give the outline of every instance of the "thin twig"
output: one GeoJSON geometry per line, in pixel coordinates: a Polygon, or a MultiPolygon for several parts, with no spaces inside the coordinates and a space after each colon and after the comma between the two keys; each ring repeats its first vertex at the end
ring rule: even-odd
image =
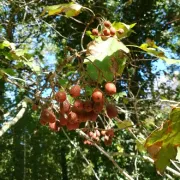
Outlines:
{"type": "MultiPolygon", "coordinates": [[[[101,152],[111,161],[114,165],[126,178],[126,179],[130,180],[134,180],[128,173],[121,168],[119,166],[115,160],[101,147],[95,143],[93,141],[93,145],[101,152]]],[[[78,129],[78,133],[84,137],[89,140],[89,138],[83,131],[79,130],[78,129]]]]}
{"type": "MultiPolygon", "coordinates": [[[[66,137],[70,142],[79,152],[82,156],[84,160],[85,160],[88,165],[90,164],[90,163],[86,157],[84,155],[77,147],[69,137],[63,128],[61,128],[63,132],[66,137]]],[[[92,170],[97,180],[100,180],[97,174],[93,168],[92,169],[92,170]]]]}

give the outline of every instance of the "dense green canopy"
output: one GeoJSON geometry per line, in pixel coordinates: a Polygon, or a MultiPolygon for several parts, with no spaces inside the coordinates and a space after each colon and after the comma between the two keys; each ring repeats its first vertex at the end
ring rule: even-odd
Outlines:
{"type": "MultiPolygon", "coordinates": [[[[180,32],[180,2],[176,0],[160,0],[156,1],[142,0],[112,0],[100,1],[82,0],[78,1],[30,0],[19,1],[1,0],[0,5],[0,139],[0,179],[5,180],[39,180],[43,179],[53,180],[60,179],[64,180],[119,179],[141,179],[145,180],[158,179],[179,179],[180,175],[179,164],[180,96],[180,32]],[[77,98],[73,98],[69,90],[72,86],[78,84],[82,89],[79,99],[83,101],[92,100],[91,96],[94,90],[100,89],[103,93],[105,98],[101,113],[98,112],[102,104],[92,103],[97,104],[96,109],[90,112],[93,113],[98,111],[97,121],[83,121],[76,130],[69,130],[61,124],[62,115],[59,111],[56,94],[60,90],[66,91],[68,100],[72,105],[77,98]],[[56,131],[48,125],[43,125],[42,116],[47,107],[56,115],[56,124],[60,123],[60,131],[56,131]],[[104,21],[110,21],[116,32],[115,36],[107,37],[103,34],[104,21]],[[117,93],[113,95],[109,95],[104,87],[107,82],[112,82],[116,85],[117,93]],[[107,109],[108,104],[115,106],[118,113],[117,117],[110,118],[110,114],[107,109]],[[102,133],[99,139],[90,139],[90,133],[97,130],[102,133]],[[92,30],[97,28],[100,33],[98,37],[92,35],[92,30]],[[113,130],[114,136],[107,133],[109,129],[113,130]],[[118,33],[119,28],[124,33],[118,33]],[[105,129],[106,135],[102,135],[105,129]],[[91,142],[89,146],[86,142],[91,142]]],[[[70,113],[67,117],[73,119],[70,113]]],[[[87,117],[92,120],[93,116],[87,117]]]]}

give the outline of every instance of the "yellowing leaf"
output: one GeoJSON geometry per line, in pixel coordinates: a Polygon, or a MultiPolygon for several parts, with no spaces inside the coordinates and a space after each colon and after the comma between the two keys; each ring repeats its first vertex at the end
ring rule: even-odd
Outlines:
{"type": "Polygon", "coordinates": [[[116,37],[117,35],[118,39],[121,39],[127,37],[133,32],[132,28],[136,25],[136,23],[129,25],[126,24],[121,22],[115,22],[111,25],[116,29],[117,33],[116,31],[116,37]],[[122,29],[123,29],[124,32],[122,33],[118,33],[118,29],[119,30],[122,29]]]}
{"type": "Polygon", "coordinates": [[[41,16],[45,14],[47,11],[48,13],[49,16],[58,14],[65,13],[66,16],[69,17],[75,16],[79,15],[81,10],[82,6],[76,3],[72,3],[74,2],[67,4],[62,4],[50,6],[45,7],[44,11],[42,12],[41,16]]]}
{"type": "Polygon", "coordinates": [[[132,121],[130,120],[123,120],[125,121],[117,122],[117,125],[119,129],[124,129],[130,127],[134,125],[132,121]]]}
{"type": "MultiPolygon", "coordinates": [[[[114,53],[119,50],[121,50],[126,53],[129,53],[129,49],[121,42],[114,38],[111,37],[106,40],[107,41],[95,40],[90,42],[87,46],[87,51],[88,59],[90,59],[92,61],[97,60],[102,61],[106,56],[110,56],[114,53]]],[[[87,58],[85,61],[86,62],[88,62],[87,58]]]]}
{"type": "Polygon", "coordinates": [[[166,57],[164,52],[161,50],[163,49],[155,45],[154,41],[147,40],[149,41],[146,43],[144,43],[139,46],[132,46],[135,47],[139,48],[145,51],[149,54],[154,56],[165,61],[169,64],[180,64],[180,60],[172,59],[170,59],[166,57]]]}
{"type": "Polygon", "coordinates": [[[180,146],[180,108],[176,108],[171,111],[169,119],[171,120],[166,120],[162,126],[154,131],[150,135],[146,140],[145,146],[147,149],[147,150],[151,156],[155,161],[156,169],[161,173],[163,173],[166,168],[166,166],[168,166],[170,162],[170,159],[175,159],[175,158],[177,154],[177,147],[180,146]]]}

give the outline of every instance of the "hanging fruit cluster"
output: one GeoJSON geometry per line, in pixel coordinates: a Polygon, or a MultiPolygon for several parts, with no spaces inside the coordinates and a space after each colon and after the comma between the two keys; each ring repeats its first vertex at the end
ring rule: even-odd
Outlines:
{"type": "Polygon", "coordinates": [[[93,29],[92,31],[92,35],[97,36],[101,36],[102,40],[106,40],[108,37],[112,37],[116,35],[117,32],[120,36],[121,35],[124,33],[124,29],[121,28],[119,29],[118,30],[113,27],[110,21],[104,21],[103,24],[104,25],[102,30],[99,32],[98,29],[93,29]]]}
{"type": "MultiPolygon", "coordinates": [[[[47,107],[42,109],[40,119],[40,123],[43,125],[49,125],[49,128],[55,131],[59,131],[61,127],[65,126],[69,130],[74,130],[79,128],[80,124],[85,127],[86,122],[96,122],[100,113],[104,113],[109,118],[115,118],[118,114],[117,108],[114,104],[108,103],[105,97],[114,95],[116,92],[116,87],[114,83],[109,82],[104,85],[104,94],[102,90],[95,88],[88,100],[81,96],[81,86],[77,85],[72,86],[68,93],[64,91],[57,91],[54,98],[58,104],[58,109],[55,113],[53,106],[47,107]],[[68,94],[73,98],[73,102],[71,104],[68,99],[68,94]]],[[[109,135],[110,130],[105,130],[104,129],[105,133],[101,132],[101,133],[97,130],[96,129],[94,133],[86,130],[86,134],[93,140],[97,142],[99,141],[101,135],[104,136],[104,144],[111,144],[113,135],[109,135]]],[[[88,140],[83,143],[88,144],[93,144],[88,140]]],[[[36,109],[34,104],[32,108],[36,109]]]]}

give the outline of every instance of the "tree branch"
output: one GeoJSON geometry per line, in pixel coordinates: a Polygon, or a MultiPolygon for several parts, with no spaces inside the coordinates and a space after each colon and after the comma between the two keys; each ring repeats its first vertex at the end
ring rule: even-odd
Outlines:
{"type": "MultiPolygon", "coordinates": [[[[100,146],[93,142],[93,145],[101,152],[111,161],[114,165],[126,178],[126,179],[130,180],[134,180],[128,173],[121,168],[119,166],[115,160],[112,158],[114,157],[112,157],[101,147],[100,146]]],[[[89,138],[84,132],[80,130],[81,131],[78,130],[77,132],[81,135],[87,139],[91,141],[91,139],[89,139],[89,138]]]]}
{"type": "MultiPolygon", "coordinates": [[[[172,173],[178,177],[180,177],[180,172],[177,171],[168,166],[167,166],[166,170],[172,173]]],[[[143,156],[143,160],[144,159],[152,163],[154,163],[154,160],[147,156],[143,156]]]]}
{"type": "Polygon", "coordinates": [[[15,118],[10,121],[3,123],[2,127],[0,131],[0,138],[10,127],[11,129],[11,126],[15,125],[19,120],[20,119],[22,118],[24,114],[26,109],[27,109],[27,101],[25,100],[23,100],[21,104],[22,108],[21,109],[18,113],[15,117],[13,117],[15,118]]]}
{"type": "MultiPolygon", "coordinates": [[[[61,128],[64,134],[73,146],[79,151],[83,158],[89,166],[90,162],[88,160],[84,155],[77,147],[71,140],[67,134],[64,130],[65,129],[61,128]]],[[[92,169],[92,170],[97,180],[100,180],[97,174],[93,168],[92,169]]]]}

